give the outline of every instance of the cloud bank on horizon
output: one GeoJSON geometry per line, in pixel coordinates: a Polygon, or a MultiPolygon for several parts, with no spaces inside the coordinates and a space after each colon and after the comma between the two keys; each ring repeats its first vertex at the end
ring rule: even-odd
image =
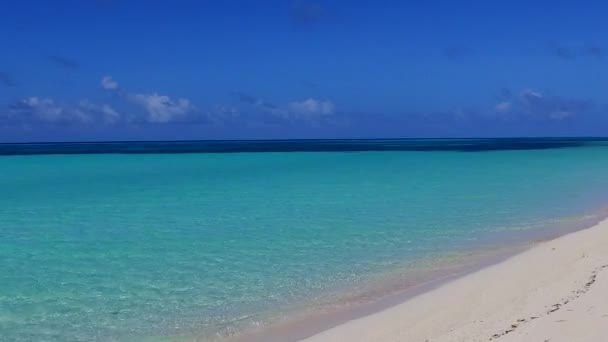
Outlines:
{"type": "Polygon", "coordinates": [[[371,1],[273,0],[266,6],[249,2],[222,3],[179,1],[150,3],[146,11],[136,11],[137,3],[119,1],[110,6],[62,1],[51,3],[39,0],[8,4],[0,16],[0,31],[5,33],[4,53],[0,57],[0,142],[73,140],[307,138],[390,137],[608,135],[608,72],[606,54],[608,30],[603,24],[607,3],[566,1],[547,6],[516,1],[507,3],[430,1],[380,5],[371,1]]]}

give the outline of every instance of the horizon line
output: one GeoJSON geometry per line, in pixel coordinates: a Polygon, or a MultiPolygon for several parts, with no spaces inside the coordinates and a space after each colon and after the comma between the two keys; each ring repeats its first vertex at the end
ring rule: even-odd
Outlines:
{"type": "Polygon", "coordinates": [[[306,141],[367,141],[390,140],[518,140],[541,139],[587,140],[608,140],[608,136],[508,136],[504,137],[426,137],[374,138],[287,138],[265,139],[195,139],[173,140],[101,140],[97,141],[93,140],[89,141],[38,141],[16,142],[0,142],[0,145],[15,145],[38,144],[101,144],[124,143],[184,143],[207,142],[273,142],[306,141]]]}

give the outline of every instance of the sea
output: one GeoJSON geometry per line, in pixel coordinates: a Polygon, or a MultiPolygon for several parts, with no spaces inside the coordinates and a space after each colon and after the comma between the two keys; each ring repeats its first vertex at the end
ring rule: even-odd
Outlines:
{"type": "Polygon", "coordinates": [[[604,217],[608,206],[608,139],[529,138],[525,139],[421,139],[224,141],[0,144],[0,340],[7,342],[38,341],[196,341],[219,340],[293,320],[369,304],[424,281],[456,272],[460,266],[510,248],[519,248],[593,224],[604,217]]]}

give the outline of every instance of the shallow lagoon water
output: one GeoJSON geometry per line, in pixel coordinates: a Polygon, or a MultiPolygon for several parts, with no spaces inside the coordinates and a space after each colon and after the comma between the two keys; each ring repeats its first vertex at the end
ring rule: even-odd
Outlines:
{"type": "Polygon", "coordinates": [[[247,153],[17,155],[0,157],[0,333],[6,341],[135,341],[158,337],[208,335],[231,332],[259,322],[248,318],[319,302],[338,289],[354,288],[396,268],[423,266],[452,253],[500,247],[512,241],[524,241],[552,228],[551,222],[576,219],[602,208],[608,201],[608,147],[602,142],[586,141],[580,144],[526,149],[479,148],[382,151],[283,152],[247,153]]]}

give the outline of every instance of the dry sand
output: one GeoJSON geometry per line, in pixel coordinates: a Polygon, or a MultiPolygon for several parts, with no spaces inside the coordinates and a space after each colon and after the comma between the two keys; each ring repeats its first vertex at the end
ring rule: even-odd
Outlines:
{"type": "Polygon", "coordinates": [[[566,235],[550,241],[544,242],[502,262],[448,283],[391,308],[338,326],[303,340],[307,342],[364,342],[483,341],[577,342],[592,341],[608,341],[608,219],[590,228],[566,235]]]}

